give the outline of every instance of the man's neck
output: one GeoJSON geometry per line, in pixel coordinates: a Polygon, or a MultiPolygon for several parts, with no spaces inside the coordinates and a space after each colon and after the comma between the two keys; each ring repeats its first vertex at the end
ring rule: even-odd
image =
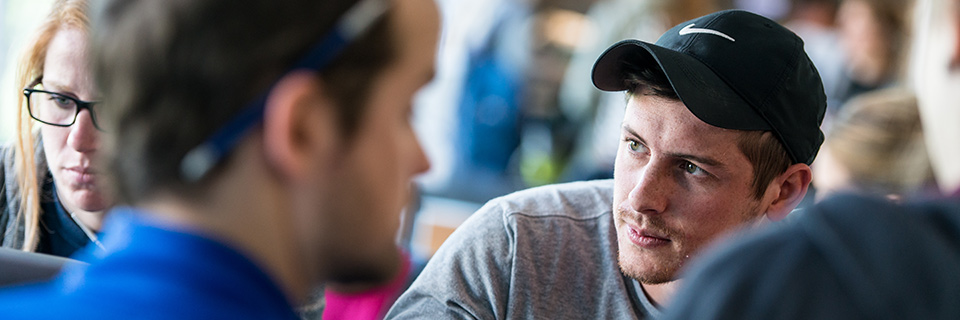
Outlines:
{"type": "Polygon", "coordinates": [[[179,230],[194,230],[239,252],[259,266],[268,274],[287,295],[292,303],[301,303],[309,293],[308,279],[298,266],[299,262],[290,250],[281,233],[272,232],[278,224],[274,221],[247,219],[247,215],[236,209],[225,209],[219,210],[203,207],[195,207],[181,203],[166,201],[160,201],[140,205],[152,214],[155,221],[179,230]]]}
{"type": "Polygon", "coordinates": [[[645,294],[657,307],[661,309],[668,305],[669,302],[679,288],[680,286],[681,280],[674,280],[674,281],[658,284],[647,284],[641,283],[645,294]]]}
{"type": "Polygon", "coordinates": [[[234,165],[227,167],[218,179],[209,183],[205,194],[198,199],[190,200],[171,194],[158,195],[137,205],[153,213],[160,222],[195,230],[236,250],[250,259],[275,281],[295,305],[305,301],[321,271],[306,262],[317,260],[305,256],[294,237],[296,233],[291,230],[294,224],[289,201],[285,199],[283,189],[263,170],[257,168],[256,157],[247,157],[255,159],[248,161],[232,161],[234,165]]]}

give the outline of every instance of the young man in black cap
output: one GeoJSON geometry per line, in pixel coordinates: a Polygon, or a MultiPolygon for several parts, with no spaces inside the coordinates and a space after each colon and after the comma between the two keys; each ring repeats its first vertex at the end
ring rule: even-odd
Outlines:
{"type": "Polygon", "coordinates": [[[808,210],[790,223],[760,231],[730,243],[728,248],[718,249],[690,272],[689,280],[668,313],[667,319],[960,319],[960,168],[956,162],[960,154],[960,43],[960,0],[921,0],[916,2],[910,77],[918,98],[925,137],[938,183],[946,198],[899,204],[882,199],[851,195],[829,198],[808,210]]]}
{"type": "Polygon", "coordinates": [[[491,201],[468,220],[443,245],[414,284],[391,309],[387,318],[645,318],[659,316],[659,306],[667,304],[679,282],[678,273],[686,262],[723,234],[743,226],[783,219],[803,199],[812,176],[809,167],[823,139],[819,127],[825,108],[825,98],[818,74],[803,50],[800,38],[769,19],[743,11],[724,11],[701,17],[674,27],[653,44],[630,40],[614,44],[596,62],[593,72],[594,85],[603,90],[628,92],[613,180],[582,182],[531,189],[491,201]]]}

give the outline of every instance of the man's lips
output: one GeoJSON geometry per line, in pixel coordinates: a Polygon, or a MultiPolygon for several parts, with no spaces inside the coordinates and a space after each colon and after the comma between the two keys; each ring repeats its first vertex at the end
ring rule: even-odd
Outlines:
{"type": "Polygon", "coordinates": [[[650,229],[638,228],[628,224],[627,229],[628,235],[630,239],[634,244],[643,248],[651,249],[669,244],[672,240],[663,235],[650,229]]]}

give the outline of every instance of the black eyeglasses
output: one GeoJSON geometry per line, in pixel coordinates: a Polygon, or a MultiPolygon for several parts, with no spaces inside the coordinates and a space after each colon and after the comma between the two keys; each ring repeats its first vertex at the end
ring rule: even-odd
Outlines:
{"type": "MultiPolygon", "coordinates": [[[[201,144],[188,151],[180,163],[181,177],[190,182],[195,182],[202,178],[224,158],[239,142],[244,135],[252,128],[262,122],[267,95],[274,87],[271,85],[229,122],[223,126],[201,144]]],[[[352,41],[361,35],[386,12],[388,7],[387,0],[361,0],[345,13],[331,32],[312,47],[293,65],[284,74],[297,70],[307,70],[315,72],[320,72],[352,41]]]]}
{"type": "Polygon", "coordinates": [[[48,125],[63,127],[68,127],[74,124],[80,111],[85,109],[89,111],[94,126],[99,130],[101,129],[97,122],[93,106],[99,102],[95,101],[83,101],[66,95],[61,93],[32,88],[40,84],[40,79],[36,79],[29,87],[23,89],[23,93],[27,99],[28,111],[31,117],[35,120],[48,125]]]}

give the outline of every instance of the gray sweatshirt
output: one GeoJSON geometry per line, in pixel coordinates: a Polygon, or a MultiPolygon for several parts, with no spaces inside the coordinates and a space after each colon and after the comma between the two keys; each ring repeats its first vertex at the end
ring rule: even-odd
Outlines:
{"type": "Polygon", "coordinates": [[[623,275],[617,264],[617,239],[612,212],[613,180],[604,180],[555,185],[529,189],[490,201],[457,229],[439,249],[420,275],[388,312],[387,319],[639,319],[659,316],[659,312],[645,296],[636,281],[623,275]]]}
{"type": "MultiPolygon", "coordinates": [[[[0,179],[3,183],[0,187],[0,233],[2,237],[0,241],[0,246],[19,249],[23,244],[25,237],[24,222],[20,215],[20,203],[21,193],[18,181],[14,149],[14,145],[9,143],[0,146],[0,179]]],[[[35,147],[35,154],[34,159],[36,163],[38,184],[42,185],[44,177],[48,174],[42,143],[38,141],[35,147]]],[[[41,195],[41,199],[47,199],[52,196],[52,191],[44,189],[41,195]]]]}

